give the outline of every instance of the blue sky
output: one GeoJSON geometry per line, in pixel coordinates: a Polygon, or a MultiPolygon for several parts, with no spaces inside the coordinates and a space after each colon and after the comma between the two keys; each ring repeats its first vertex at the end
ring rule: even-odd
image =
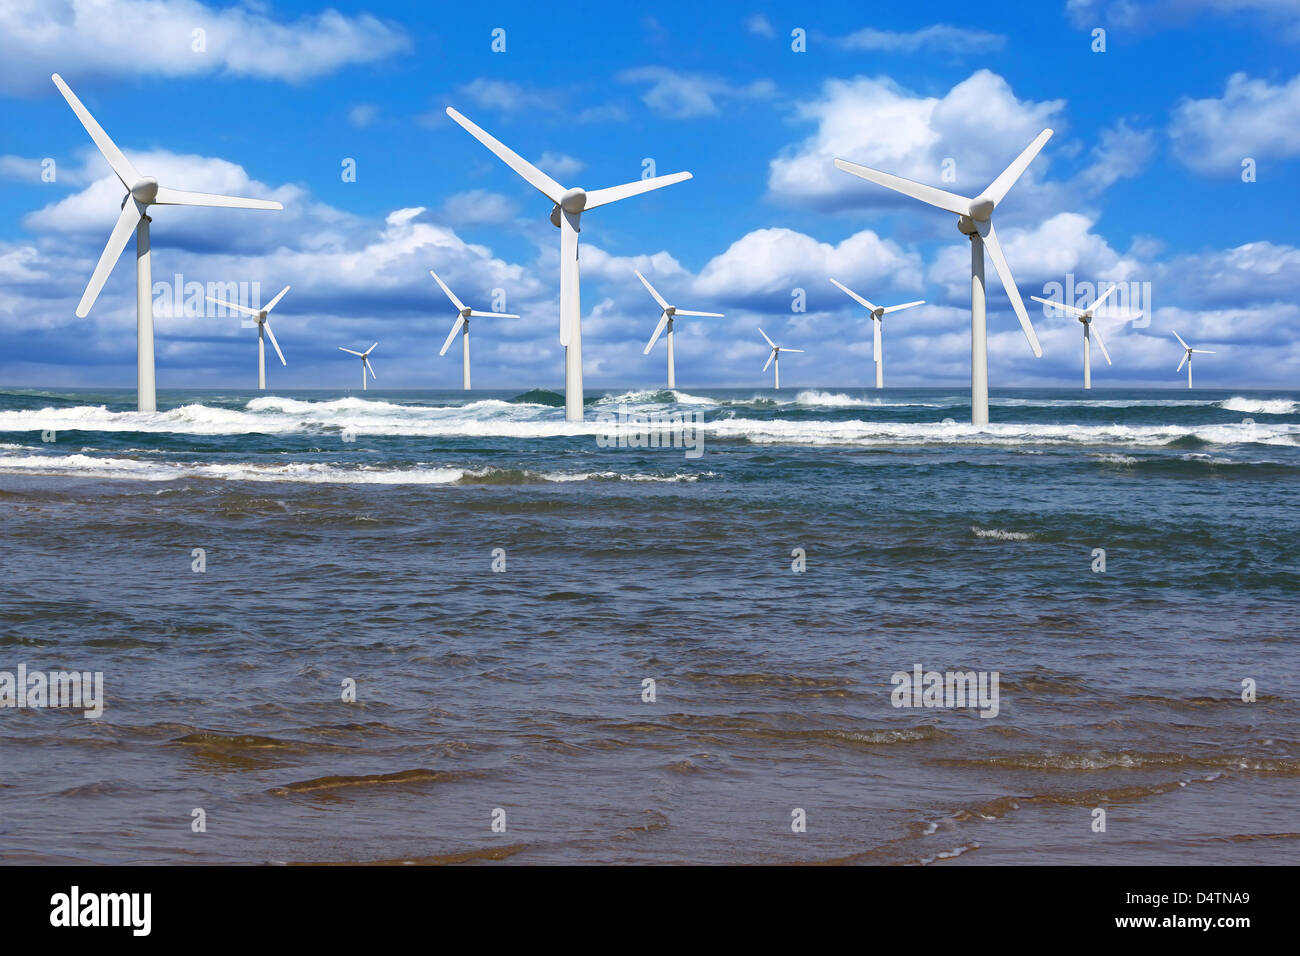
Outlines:
{"type": "MultiPolygon", "coordinates": [[[[474,383],[483,387],[560,386],[564,370],[557,338],[558,240],[546,201],[443,115],[451,104],[562,182],[594,189],[639,178],[647,158],[659,174],[690,169],[694,180],[587,213],[582,236],[584,358],[588,387],[660,383],[664,348],[641,355],[659,311],[632,273],[639,267],[675,305],[728,315],[678,324],[678,385],[762,385],[766,349],[755,326],[807,353],[782,364],[791,386],[867,385],[872,381],[870,322],[826,277],[832,275],[880,305],[924,297],[928,304],[886,320],[886,384],[959,385],[969,380],[969,250],[951,215],[900,199],[832,168],[836,156],[974,196],[1046,125],[1057,131],[995,217],[1020,293],[1041,295],[1054,284],[1122,281],[1150,293],[1142,323],[1098,319],[1116,365],[1094,364],[1094,385],[1179,385],[1173,330],[1220,355],[1198,362],[1197,383],[1208,387],[1294,386],[1300,377],[1300,223],[1291,213],[1300,161],[1300,7],[1270,0],[1160,0],[1142,5],[1106,0],[991,5],[683,4],[492,5],[254,3],[142,0],[97,4],[11,0],[0,11],[0,334],[0,382],[10,385],[133,385],[135,356],[134,273],[129,247],[88,319],[73,312],[115,218],[122,190],[48,77],[58,70],[138,168],[174,187],[282,199],[286,211],[154,209],[154,281],[259,282],[263,300],[292,283],[272,322],[290,365],[268,369],[271,387],[353,387],[355,362],[336,349],[381,343],[374,356],[381,386],[441,387],[459,384],[458,354],[436,355],[454,316],[427,271],[435,268],[467,304],[488,309],[495,288],[522,320],[483,320],[474,327],[474,383]],[[791,311],[793,289],[806,290],[806,312],[791,311]],[[356,182],[342,181],[343,160],[356,160],[356,182]],[[806,33],[806,53],[791,50],[794,29],[806,33]],[[505,53],[491,50],[495,28],[505,29],[505,53]],[[1105,52],[1093,52],[1095,29],[1105,29],[1105,52]],[[55,161],[55,182],[42,181],[44,160],[55,161]],[[1241,161],[1249,158],[1256,181],[1243,183],[1241,161]]],[[[159,387],[255,385],[255,333],[228,316],[157,316],[159,387]]],[[[1079,323],[1028,304],[1046,355],[1034,359],[989,266],[990,375],[993,386],[1076,385],[1082,377],[1079,323]]]]}

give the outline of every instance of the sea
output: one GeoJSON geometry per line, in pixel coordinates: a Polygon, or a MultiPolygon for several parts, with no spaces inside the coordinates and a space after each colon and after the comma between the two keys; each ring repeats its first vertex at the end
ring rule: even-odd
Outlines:
{"type": "Polygon", "coordinates": [[[158,413],[137,413],[131,390],[0,390],[0,862],[32,864],[1027,864],[1294,864],[1300,844],[1300,391],[1149,389],[993,389],[989,427],[974,429],[965,388],[589,389],[584,423],[567,423],[557,391],[160,391],[158,413]],[[84,674],[82,696],[35,693],[32,674],[84,674]]]}

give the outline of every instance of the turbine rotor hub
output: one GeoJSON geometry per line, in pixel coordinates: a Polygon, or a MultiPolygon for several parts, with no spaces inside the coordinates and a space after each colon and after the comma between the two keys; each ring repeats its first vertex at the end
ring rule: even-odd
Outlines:
{"type": "Polygon", "coordinates": [[[159,186],[157,180],[152,177],[143,177],[132,186],[130,191],[133,198],[143,205],[149,205],[155,201],[159,186]]]}
{"type": "Polygon", "coordinates": [[[575,187],[566,191],[561,197],[558,204],[564,211],[573,214],[581,213],[586,205],[587,195],[585,190],[579,187],[575,187]]]}

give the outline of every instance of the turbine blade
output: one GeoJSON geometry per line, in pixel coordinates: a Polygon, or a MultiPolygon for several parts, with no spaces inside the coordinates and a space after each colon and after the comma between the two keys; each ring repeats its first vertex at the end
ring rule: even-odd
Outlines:
{"type": "Polygon", "coordinates": [[[563,346],[568,346],[580,321],[578,244],[579,240],[577,220],[572,214],[562,210],[560,219],[561,227],[561,277],[560,300],[560,341],[563,346]]]}
{"type": "Polygon", "coordinates": [[[662,310],[666,310],[671,307],[654,288],[640,271],[634,270],[635,273],[645,287],[660,306],[662,310]]]}
{"type": "Polygon", "coordinates": [[[119,179],[128,190],[142,178],[134,166],[129,162],[110,138],[64,81],[56,72],[51,78],[119,179]]]}
{"type": "Polygon", "coordinates": [[[984,240],[1000,279],[1011,301],[1013,307],[1032,350],[1037,357],[1042,357],[1042,350],[1021,298],[991,222],[984,240]]]}
{"type": "Polygon", "coordinates": [[[263,322],[262,324],[275,350],[283,365],[287,367],[287,362],[280,348],[272,330],[268,322],[263,322]]]}
{"type": "Polygon", "coordinates": [[[1189,355],[1185,352],[1182,359],[1175,370],[1180,372],[1184,365],[1189,359],[1189,355]]]}
{"type": "Polygon", "coordinates": [[[1199,354],[1217,354],[1217,352],[1213,350],[1193,349],[1192,352],[1199,354]]]}
{"type": "Polygon", "coordinates": [[[255,317],[260,315],[260,311],[234,303],[232,303],[209,296],[205,296],[206,300],[223,306],[229,309],[240,312],[255,317]]]}
{"type": "Polygon", "coordinates": [[[449,288],[433,270],[430,270],[430,274],[435,280],[456,308],[458,312],[462,311],[466,308],[461,301],[455,296],[449,288]]]}
{"type": "Polygon", "coordinates": [[[971,199],[870,168],[835,158],[834,163],[841,170],[945,210],[964,216],[969,214],[971,199]]]}
{"type": "Polygon", "coordinates": [[[725,317],[725,315],[720,313],[715,313],[677,309],[674,314],[678,316],[715,317],[725,317]]]}
{"type": "Polygon", "coordinates": [[[887,307],[883,310],[884,314],[887,314],[916,306],[924,304],[925,300],[919,300],[889,307],[887,307]]]}
{"type": "Polygon", "coordinates": [[[286,286],[264,307],[263,311],[268,312],[269,313],[284,296],[290,290],[291,286],[286,286]]]}
{"type": "Polygon", "coordinates": [[[774,349],[777,348],[775,344],[759,326],[760,333],[770,346],[774,349]]]}
{"type": "Polygon", "coordinates": [[[342,351],[359,357],[363,356],[363,353],[350,349],[343,347],[337,347],[342,351]]]}
{"type": "Polygon", "coordinates": [[[1096,327],[1095,323],[1090,323],[1089,330],[1092,336],[1096,341],[1108,365],[1113,364],[1098,329],[1096,327]]]}
{"type": "Polygon", "coordinates": [[[466,322],[464,316],[458,315],[439,353],[440,356],[444,356],[450,347],[456,336],[466,322]]]}
{"type": "Polygon", "coordinates": [[[371,347],[366,350],[363,354],[368,355],[372,352],[374,348],[376,348],[379,343],[378,342],[374,342],[371,347]]]}
{"type": "Polygon", "coordinates": [[[668,322],[668,313],[665,311],[661,313],[661,317],[648,343],[642,353],[648,355],[659,337],[667,326],[668,322]]]}
{"type": "Polygon", "coordinates": [[[1177,332],[1171,329],[1171,331],[1175,338],[1179,341],[1183,348],[1189,348],[1186,342],[1179,336],[1177,332]]]}
{"type": "Polygon", "coordinates": [[[1118,287],[1117,283],[1110,285],[1107,291],[1095,299],[1089,309],[1095,314],[1096,312],[1110,295],[1115,292],[1118,287]]]}
{"type": "Polygon", "coordinates": [[[588,192],[584,209],[589,210],[609,203],[693,178],[693,174],[689,172],[678,172],[588,192]]]}
{"type": "Polygon", "coordinates": [[[770,366],[777,353],[775,348],[775,346],[769,354],[767,361],[763,367],[762,371],[766,371],[770,366]]]}
{"type": "Polygon", "coordinates": [[[363,357],[363,363],[367,371],[369,371],[372,378],[377,379],[377,375],[374,371],[368,357],[363,357]]]}
{"type": "Polygon", "coordinates": [[[446,107],[446,114],[478,140],[526,181],[554,202],[558,203],[565,192],[565,188],[451,107],[446,107]]]}
{"type": "Polygon", "coordinates": [[[1030,296],[1031,299],[1058,309],[1064,312],[1080,316],[1085,314],[1086,310],[1078,308],[1059,300],[1051,300],[1036,296],[1030,296]]]}
{"type": "Polygon", "coordinates": [[[506,313],[492,312],[484,312],[475,310],[471,310],[469,314],[472,317],[518,318],[522,317],[519,315],[506,313]]]}
{"type": "Polygon", "coordinates": [[[791,348],[783,347],[779,350],[787,352],[803,353],[806,350],[791,348]]]}
{"type": "Polygon", "coordinates": [[[128,196],[117,221],[104,248],[76,310],[77,317],[84,318],[92,307],[132,233],[136,228],[143,214],[143,210],[135,200],[128,196]]]}
{"type": "Polygon", "coordinates": [[[872,303],[848,288],[833,278],[830,278],[830,282],[838,288],[870,311],[874,312],[876,308],[872,303]]]}
{"type": "Polygon", "coordinates": [[[982,198],[991,199],[995,205],[1000,202],[1052,135],[1054,131],[1049,128],[1043,130],[1034,140],[993,182],[982,194],[982,198]]]}
{"type": "Polygon", "coordinates": [[[178,190],[160,186],[153,204],[164,205],[177,205],[282,210],[283,206],[280,202],[178,190]]]}

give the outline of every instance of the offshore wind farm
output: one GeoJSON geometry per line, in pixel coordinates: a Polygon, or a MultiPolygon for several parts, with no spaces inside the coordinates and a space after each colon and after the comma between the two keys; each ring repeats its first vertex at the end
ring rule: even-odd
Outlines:
{"type": "Polygon", "coordinates": [[[1095,52],[1074,13],[1048,28],[1056,53],[1005,10],[975,28],[956,3],[944,29],[841,11],[806,23],[668,5],[654,25],[613,10],[610,36],[556,59],[554,24],[523,8],[501,44],[473,11],[405,12],[390,22],[335,12],[325,33],[270,4],[223,23],[205,57],[121,74],[81,56],[22,58],[13,129],[0,140],[0,173],[29,177],[2,198],[0,500],[6,527],[0,581],[0,743],[6,755],[0,863],[464,863],[1259,864],[1294,854],[1300,735],[1293,628],[1300,518],[1290,499],[1300,466],[1300,320],[1289,292],[1300,227],[1275,221],[1299,160],[1275,154],[1259,182],[1241,176],[1277,139],[1247,136],[1242,104],[1276,95],[1268,82],[1230,79],[1202,58],[1185,90],[1166,56],[1095,52]],[[103,674],[103,714],[56,712],[7,690],[8,664],[103,674]],[[1121,112],[1104,95],[1121,63],[1136,105],[1121,112]],[[188,839],[189,813],[209,807],[220,839],[188,839]],[[713,43],[737,52],[725,70],[692,66],[713,43]],[[308,30],[319,62],[277,42],[308,30]],[[359,40],[347,63],[326,62],[350,30],[359,40]],[[162,208],[167,220],[152,268],[151,219],[162,208]],[[114,266],[135,234],[136,275],[114,266]]]}

